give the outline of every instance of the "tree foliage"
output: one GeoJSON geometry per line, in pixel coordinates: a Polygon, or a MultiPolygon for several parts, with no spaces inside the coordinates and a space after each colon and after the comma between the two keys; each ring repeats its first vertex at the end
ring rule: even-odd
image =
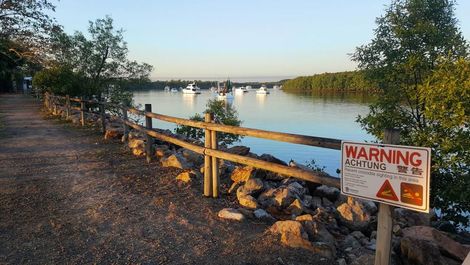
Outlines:
{"type": "Polygon", "coordinates": [[[283,83],[283,90],[311,92],[322,91],[369,91],[375,89],[375,86],[364,78],[363,73],[359,71],[346,71],[348,72],[326,73],[318,74],[310,76],[303,76],[288,80],[283,83]]]}
{"type": "Polygon", "coordinates": [[[47,13],[49,11],[54,11],[55,7],[49,0],[30,0],[26,1],[20,0],[0,0],[0,82],[1,86],[10,86],[15,77],[22,73],[29,74],[33,71],[37,70],[47,59],[46,52],[49,46],[49,35],[54,31],[61,29],[47,13]]]}
{"type": "MultiPolygon", "coordinates": [[[[111,99],[121,101],[128,101],[132,95],[124,92],[134,83],[149,82],[148,78],[153,66],[144,63],[140,64],[134,61],[127,60],[128,52],[127,45],[123,37],[123,30],[114,28],[112,18],[108,17],[90,23],[88,31],[89,39],[82,32],[76,32],[72,35],[68,35],[62,32],[53,35],[54,41],[53,68],[44,70],[45,73],[66,74],[72,72],[74,75],[67,75],[74,79],[72,83],[79,87],[66,86],[65,84],[59,85],[51,83],[35,83],[44,89],[55,90],[65,94],[86,96],[99,95],[103,95],[111,99]],[[59,89],[58,87],[65,88],[70,88],[70,90],[59,89]],[[65,73],[56,73],[57,70],[61,70],[65,73]]],[[[43,73],[39,73],[39,77],[43,73]]]]}
{"type": "MultiPolygon", "coordinates": [[[[237,111],[230,105],[223,101],[217,100],[209,100],[206,106],[204,113],[213,113],[215,122],[222,124],[234,126],[240,126],[243,121],[239,120],[237,111]]],[[[175,133],[183,135],[190,138],[200,140],[204,138],[204,133],[202,129],[195,128],[188,126],[179,126],[175,129],[175,133]]],[[[218,133],[219,144],[228,145],[241,140],[242,136],[234,134],[226,133],[218,133]]],[[[204,121],[204,115],[203,115],[197,113],[193,116],[189,118],[192,120],[197,121],[204,121]]]]}
{"type": "MultiPolygon", "coordinates": [[[[454,15],[454,2],[446,0],[395,0],[386,10],[385,15],[376,19],[375,36],[370,43],[357,48],[352,58],[359,63],[359,67],[364,73],[367,80],[376,84],[379,91],[378,100],[370,106],[369,114],[358,119],[362,126],[370,133],[381,139],[385,128],[400,128],[403,144],[433,147],[433,165],[431,187],[432,197],[435,198],[433,206],[440,208],[448,218],[456,220],[458,213],[449,208],[449,204],[459,207],[469,207],[462,203],[461,197],[449,192],[453,187],[455,182],[464,181],[466,177],[456,170],[457,162],[448,158],[455,155],[455,151],[446,152],[446,144],[436,137],[447,127],[440,115],[448,116],[446,108],[439,107],[439,96],[435,95],[436,91],[432,91],[445,71],[440,65],[444,57],[447,64],[452,65],[461,58],[466,58],[468,54],[468,46],[463,38],[454,15]]],[[[451,96],[451,104],[464,105],[461,97],[452,97],[451,92],[445,83],[440,83],[445,86],[440,91],[451,96]]],[[[461,137],[454,134],[447,134],[446,141],[457,141],[461,137]]],[[[451,126],[444,130],[459,130],[460,126],[451,126]]],[[[457,94],[461,92],[462,86],[456,86],[457,94]]],[[[450,76],[458,73],[448,72],[450,76]]],[[[468,144],[468,142],[459,142],[459,144],[468,144]]],[[[461,147],[468,149],[469,145],[461,147]]]]}

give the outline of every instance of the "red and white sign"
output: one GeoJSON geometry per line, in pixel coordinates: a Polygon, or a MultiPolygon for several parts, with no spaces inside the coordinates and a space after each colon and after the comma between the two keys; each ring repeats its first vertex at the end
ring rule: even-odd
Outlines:
{"type": "Polygon", "coordinates": [[[431,153],[430,148],[380,144],[356,143],[354,142],[342,141],[341,191],[345,195],[368,199],[400,207],[422,212],[429,212],[430,163],[431,153]]]}

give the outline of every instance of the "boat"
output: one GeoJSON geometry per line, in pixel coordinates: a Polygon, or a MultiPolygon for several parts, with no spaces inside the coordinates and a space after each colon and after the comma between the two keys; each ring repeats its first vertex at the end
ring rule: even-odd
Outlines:
{"type": "Polygon", "coordinates": [[[180,91],[176,88],[171,88],[171,92],[174,93],[176,93],[180,91]]]}
{"type": "Polygon", "coordinates": [[[170,91],[170,87],[169,86],[165,86],[164,89],[164,91],[169,92],[170,91]]]}
{"type": "Polygon", "coordinates": [[[280,86],[276,85],[274,85],[273,88],[275,90],[279,90],[280,88],[280,86]]]}
{"type": "Polygon", "coordinates": [[[252,86],[250,85],[248,85],[245,87],[247,91],[251,90],[252,88],[252,86]]]}
{"type": "Polygon", "coordinates": [[[230,80],[225,81],[227,82],[218,82],[217,86],[217,99],[220,100],[231,100],[233,99],[232,90],[232,84],[230,80]]]}
{"type": "Polygon", "coordinates": [[[263,85],[255,92],[258,94],[269,94],[270,92],[268,91],[266,86],[264,85],[263,85]]]}
{"type": "Polygon", "coordinates": [[[240,94],[248,92],[247,88],[242,86],[243,87],[239,87],[234,89],[235,93],[240,93],[240,94]]]}
{"type": "Polygon", "coordinates": [[[199,94],[201,93],[199,87],[197,87],[195,83],[191,83],[187,85],[188,86],[181,91],[185,94],[199,94]]]}

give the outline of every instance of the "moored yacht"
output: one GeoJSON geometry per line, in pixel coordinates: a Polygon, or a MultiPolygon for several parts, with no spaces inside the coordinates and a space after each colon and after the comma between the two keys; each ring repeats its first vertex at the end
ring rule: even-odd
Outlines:
{"type": "Polygon", "coordinates": [[[268,91],[266,86],[264,85],[263,85],[255,92],[258,94],[269,94],[270,92],[268,91]]]}
{"type": "Polygon", "coordinates": [[[195,83],[189,83],[187,87],[182,90],[183,93],[188,94],[199,94],[201,93],[199,87],[197,87],[195,83]]]}

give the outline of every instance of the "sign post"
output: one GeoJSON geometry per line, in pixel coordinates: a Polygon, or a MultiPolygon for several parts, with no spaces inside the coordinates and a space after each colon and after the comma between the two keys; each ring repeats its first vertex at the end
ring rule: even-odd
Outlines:
{"type": "Polygon", "coordinates": [[[345,141],[342,142],[341,192],[346,195],[380,202],[378,216],[377,241],[375,265],[390,265],[390,260],[392,229],[392,206],[400,207],[422,212],[429,212],[430,148],[394,145],[399,143],[399,130],[387,129],[384,135],[383,144],[358,143],[345,141]]]}

